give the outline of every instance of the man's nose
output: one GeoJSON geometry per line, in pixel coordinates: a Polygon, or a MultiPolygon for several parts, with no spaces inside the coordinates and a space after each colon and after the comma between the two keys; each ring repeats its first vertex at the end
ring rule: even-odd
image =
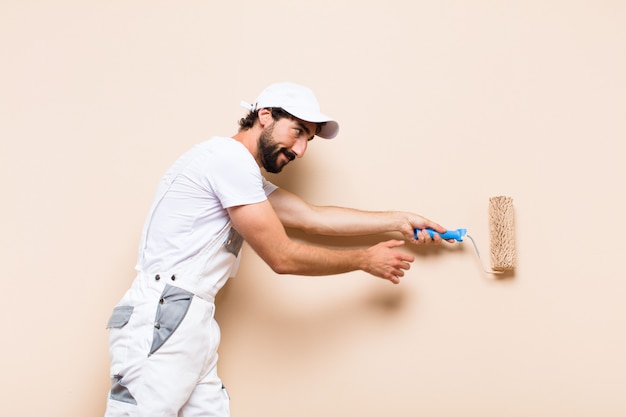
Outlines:
{"type": "Polygon", "coordinates": [[[296,143],[292,146],[291,151],[299,158],[303,157],[306,151],[308,143],[308,140],[304,139],[298,139],[296,143]]]}

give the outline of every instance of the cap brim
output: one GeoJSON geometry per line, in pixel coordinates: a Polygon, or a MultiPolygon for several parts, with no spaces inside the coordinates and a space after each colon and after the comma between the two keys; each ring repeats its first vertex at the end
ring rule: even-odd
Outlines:
{"type": "Polygon", "coordinates": [[[329,120],[331,121],[323,122],[325,123],[322,127],[320,131],[317,135],[318,136],[325,139],[332,139],[337,136],[339,130],[339,126],[337,122],[333,120],[329,120]]]}
{"type": "Polygon", "coordinates": [[[326,123],[322,126],[321,131],[315,135],[325,139],[331,139],[337,136],[339,129],[339,124],[329,116],[319,113],[312,114],[293,107],[283,107],[283,109],[295,117],[308,122],[317,123],[326,123]]]}

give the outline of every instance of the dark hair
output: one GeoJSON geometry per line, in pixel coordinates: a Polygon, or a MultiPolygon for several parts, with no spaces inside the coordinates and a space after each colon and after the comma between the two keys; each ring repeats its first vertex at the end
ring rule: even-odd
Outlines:
{"type": "MultiPolygon", "coordinates": [[[[239,120],[239,131],[242,131],[251,129],[258,118],[258,110],[249,112],[247,116],[239,120]]],[[[276,121],[282,118],[288,118],[293,120],[297,119],[297,118],[281,108],[269,108],[273,119],[276,121]]],[[[316,135],[318,134],[325,123],[317,123],[316,135]]]]}

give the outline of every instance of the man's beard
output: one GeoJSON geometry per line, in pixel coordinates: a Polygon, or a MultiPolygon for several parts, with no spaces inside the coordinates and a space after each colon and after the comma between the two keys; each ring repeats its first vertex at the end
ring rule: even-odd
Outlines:
{"type": "Polygon", "coordinates": [[[263,168],[270,173],[279,173],[287,163],[279,163],[279,157],[283,155],[287,156],[288,160],[291,161],[296,158],[295,154],[287,149],[275,143],[273,136],[273,129],[274,125],[273,124],[262,131],[260,136],[258,153],[260,157],[263,168]]]}

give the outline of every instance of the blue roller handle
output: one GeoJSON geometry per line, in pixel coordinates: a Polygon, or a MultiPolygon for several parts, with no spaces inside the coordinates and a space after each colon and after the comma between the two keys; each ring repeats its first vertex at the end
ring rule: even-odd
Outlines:
{"type": "MultiPolygon", "coordinates": [[[[459,242],[463,242],[463,237],[466,235],[467,231],[466,229],[447,230],[445,233],[441,234],[432,229],[428,228],[426,230],[429,234],[432,239],[435,234],[439,234],[443,240],[455,239],[459,242]]],[[[417,240],[417,235],[422,229],[416,228],[414,231],[414,236],[417,240]]]]}

